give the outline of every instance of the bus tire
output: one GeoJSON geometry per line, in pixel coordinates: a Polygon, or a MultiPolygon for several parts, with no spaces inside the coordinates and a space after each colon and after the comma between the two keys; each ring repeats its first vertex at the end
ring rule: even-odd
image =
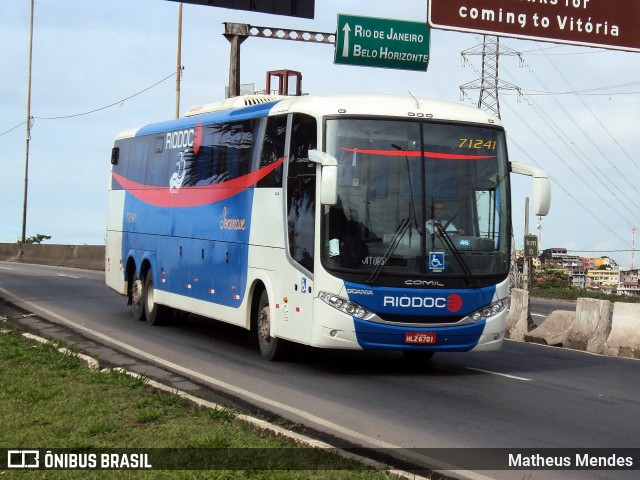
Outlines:
{"type": "Polygon", "coordinates": [[[270,361],[277,361],[284,359],[286,346],[284,340],[271,336],[270,331],[271,327],[269,301],[267,292],[263,289],[259,302],[257,311],[256,326],[259,349],[263,358],[270,361]]]}
{"type": "Polygon", "coordinates": [[[136,320],[143,321],[146,319],[145,314],[143,295],[144,286],[142,280],[134,272],[131,285],[130,300],[133,315],[136,320]]]}
{"type": "Polygon", "coordinates": [[[172,309],[166,306],[157,304],[155,301],[155,292],[152,272],[149,270],[145,276],[143,296],[144,311],[147,323],[153,326],[167,324],[172,314],[172,309]]]}

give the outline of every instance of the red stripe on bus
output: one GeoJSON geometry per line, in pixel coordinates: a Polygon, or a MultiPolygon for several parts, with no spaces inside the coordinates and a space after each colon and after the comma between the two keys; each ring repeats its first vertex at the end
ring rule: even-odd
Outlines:
{"type": "MultiPolygon", "coordinates": [[[[372,150],[349,148],[341,148],[344,151],[371,155],[405,157],[419,157],[423,155],[420,151],[387,150],[372,150]]],[[[451,160],[477,160],[495,158],[497,156],[476,155],[472,155],[450,154],[434,152],[424,152],[424,157],[431,158],[437,158],[451,160]]]]}
{"type": "Polygon", "coordinates": [[[159,207],[195,207],[215,203],[231,197],[249,188],[265,177],[283,163],[285,156],[275,162],[256,171],[238,178],[221,183],[201,186],[185,186],[171,193],[169,186],[153,186],[141,184],[130,180],[112,171],[113,178],[129,193],[143,202],[159,207]]]}

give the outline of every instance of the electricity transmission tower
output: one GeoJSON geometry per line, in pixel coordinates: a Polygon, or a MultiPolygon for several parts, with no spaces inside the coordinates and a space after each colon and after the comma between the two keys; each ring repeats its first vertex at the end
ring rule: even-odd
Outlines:
{"type": "Polygon", "coordinates": [[[520,92],[520,88],[499,78],[499,59],[501,55],[516,56],[520,57],[520,53],[510,48],[500,45],[498,37],[484,35],[483,38],[483,43],[461,52],[464,62],[467,62],[469,56],[481,56],[482,60],[482,65],[481,78],[472,81],[460,86],[463,97],[471,98],[467,91],[470,90],[479,90],[479,99],[477,104],[479,108],[492,113],[496,117],[500,118],[499,94],[499,90],[515,90],[520,92]]]}

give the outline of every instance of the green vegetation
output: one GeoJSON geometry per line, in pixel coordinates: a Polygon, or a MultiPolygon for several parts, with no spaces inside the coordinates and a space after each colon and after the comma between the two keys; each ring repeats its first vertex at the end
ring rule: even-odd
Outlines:
{"type": "Polygon", "coordinates": [[[318,450],[295,448],[295,444],[236,422],[234,410],[223,408],[219,410],[199,409],[176,395],[159,392],[148,387],[145,380],[117,372],[98,372],[90,370],[75,357],[59,353],[56,346],[29,342],[15,331],[0,334],[0,446],[12,449],[72,449],[79,452],[103,448],[141,449],[152,448],[183,449],[182,454],[193,458],[193,452],[212,452],[204,449],[225,449],[227,455],[239,454],[251,463],[252,459],[246,454],[277,452],[269,470],[253,470],[244,465],[228,470],[56,470],[41,471],[13,470],[0,471],[3,479],[28,478],[66,479],[70,478],[95,479],[123,478],[132,479],[225,479],[242,478],[290,480],[297,479],[388,479],[386,472],[366,470],[362,465],[318,450]]]}
{"type": "Polygon", "coordinates": [[[23,243],[34,244],[40,244],[45,240],[50,240],[52,237],[48,235],[40,234],[35,234],[37,235],[32,235],[26,238],[25,239],[23,243]]]}
{"type": "Polygon", "coordinates": [[[563,290],[572,288],[568,284],[567,272],[553,265],[544,265],[534,273],[534,284],[536,288],[543,289],[563,290]]]}
{"type": "Polygon", "coordinates": [[[537,286],[530,290],[530,294],[532,297],[553,299],[570,300],[575,301],[579,298],[593,298],[603,300],[608,300],[612,302],[640,303],[640,298],[636,297],[623,296],[619,295],[611,295],[599,292],[571,287],[565,285],[559,288],[541,288],[537,286]]]}

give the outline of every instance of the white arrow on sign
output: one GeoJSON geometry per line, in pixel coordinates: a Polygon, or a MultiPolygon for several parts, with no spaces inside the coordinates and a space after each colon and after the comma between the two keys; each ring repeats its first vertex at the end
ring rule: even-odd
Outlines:
{"type": "Polygon", "coordinates": [[[342,56],[345,58],[349,57],[349,34],[351,30],[351,29],[348,23],[343,27],[344,36],[345,34],[344,39],[342,56]]]}

